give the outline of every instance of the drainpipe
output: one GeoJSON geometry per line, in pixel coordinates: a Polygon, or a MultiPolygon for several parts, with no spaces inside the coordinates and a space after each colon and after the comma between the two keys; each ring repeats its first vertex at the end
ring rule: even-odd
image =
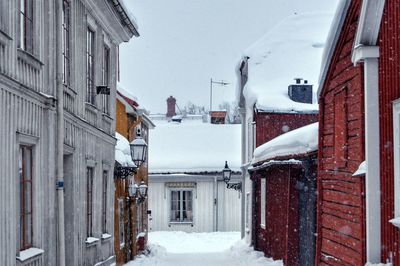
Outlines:
{"type": "Polygon", "coordinates": [[[245,167],[247,162],[247,158],[246,154],[247,150],[246,122],[246,101],[244,96],[243,91],[247,82],[248,70],[248,63],[249,57],[245,56],[237,67],[236,70],[238,78],[238,84],[240,92],[239,97],[239,112],[241,119],[241,162],[242,166],[241,169],[242,173],[241,180],[242,178],[241,212],[241,238],[243,239],[245,236],[245,224],[246,214],[245,210],[246,200],[246,177],[247,167],[245,167]]]}
{"type": "Polygon", "coordinates": [[[380,176],[379,131],[379,85],[378,81],[379,75],[378,70],[379,46],[369,46],[359,45],[353,49],[353,63],[364,61],[364,92],[365,124],[366,180],[366,187],[365,191],[366,197],[366,235],[367,261],[374,263],[380,262],[381,256],[381,219],[380,176]]]}
{"type": "Polygon", "coordinates": [[[215,176],[214,179],[214,217],[215,215],[214,222],[214,231],[217,232],[218,230],[218,183],[217,176],[215,176]]]}
{"type": "Polygon", "coordinates": [[[65,239],[64,204],[64,167],[63,163],[64,147],[64,117],[63,102],[62,65],[62,14],[63,4],[62,0],[58,0],[56,6],[57,13],[56,28],[56,60],[57,66],[56,70],[57,102],[57,137],[56,142],[57,148],[56,171],[57,175],[56,180],[57,187],[58,219],[58,264],[61,266],[65,266],[65,239]]]}
{"type": "MultiPolygon", "coordinates": [[[[239,108],[239,111],[241,119],[241,161],[242,165],[246,165],[246,116],[246,112],[245,108],[239,108]]],[[[243,239],[245,236],[245,214],[246,216],[245,209],[245,205],[246,191],[245,182],[247,167],[241,167],[242,175],[241,174],[242,184],[241,206],[241,238],[243,239]]]]}

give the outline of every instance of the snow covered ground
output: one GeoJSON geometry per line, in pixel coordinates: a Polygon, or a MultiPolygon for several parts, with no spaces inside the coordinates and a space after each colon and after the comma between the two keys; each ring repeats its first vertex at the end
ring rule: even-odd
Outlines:
{"type": "Polygon", "coordinates": [[[161,266],[200,266],[204,265],[211,266],[221,266],[225,265],[240,266],[250,265],[255,266],[261,265],[266,266],[279,266],[283,265],[281,261],[275,261],[265,258],[261,252],[257,252],[248,246],[244,241],[240,240],[240,232],[234,232],[193,233],[176,232],[151,232],[149,235],[149,246],[151,250],[150,255],[142,255],[125,265],[128,266],[150,266],[154,265],[161,266]]]}

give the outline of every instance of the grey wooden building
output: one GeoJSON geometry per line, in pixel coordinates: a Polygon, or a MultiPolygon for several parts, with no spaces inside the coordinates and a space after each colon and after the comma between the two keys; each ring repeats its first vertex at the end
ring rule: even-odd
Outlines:
{"type": "Polygon", "coordinates": [[[0,265],[110,265],[114,260],[114,246],[113,226],[114,208],[113,204],[114,190],[113,180],[116,84],[118,72],[118,45],[139,35],[133,18],[120,0],[58,0],[52,1],[38,0],[0,1],[0,179],[2,184],[0,190],[0,265]]]}

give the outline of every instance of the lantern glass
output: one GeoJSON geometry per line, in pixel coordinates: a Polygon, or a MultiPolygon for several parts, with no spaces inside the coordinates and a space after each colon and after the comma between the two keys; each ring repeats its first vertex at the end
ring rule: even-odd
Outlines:
{"type": "Polygon", "coordinates": [[[131,155],[133,161],[137,167],[140,167],[144,161],[146,161],[147,148],[147,144],[143,138],[139,135],[130,143],[131,155]]]}
{"type": "Polygon", "coordinates": [[[225,166],[222,172],[223,178],[225,183],[228,183],[230,181],[231,177],[231,172],[232,172],[230,168],[228,167],[227,160],[225,163],[225,166]]]}
{"type": "Polygon", "coordinates": [[[128,190],[129,192],[129,196],[133,198],[136,198],[137,196],[137,195],[139,188],[137,184],[132,182],[130,182],[128,190]]]}
{"type": "Polygon", "coordinates": [[[142,182],[141,180],[141,183],[139,187],[139,193],[142,198],[146,198],[147,196],[148,187],[143,180],[142,182]]]}

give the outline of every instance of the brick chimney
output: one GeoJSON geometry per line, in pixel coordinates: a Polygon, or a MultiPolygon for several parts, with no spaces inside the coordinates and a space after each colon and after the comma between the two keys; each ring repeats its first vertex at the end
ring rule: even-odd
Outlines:
{"type": "Polygon", "coordinates": [[[170,96],[167,100],[167,112],[166,117],[172,117],[176,115],[175,107],[176,105],[176,99],[172,96],[170,96]]]}
{"type": "Polygon", "coordinates": [[[303,83],[300,82],[304,79],[299,78],[295,78],[296,83],[288,86],[288,92],[289,98],[293,101],[301,103],[307,103],[311,104],[312,102],[312,94],[313,86],[309,84],[307,80],[306,81],[305,79],[303,83]]]}

